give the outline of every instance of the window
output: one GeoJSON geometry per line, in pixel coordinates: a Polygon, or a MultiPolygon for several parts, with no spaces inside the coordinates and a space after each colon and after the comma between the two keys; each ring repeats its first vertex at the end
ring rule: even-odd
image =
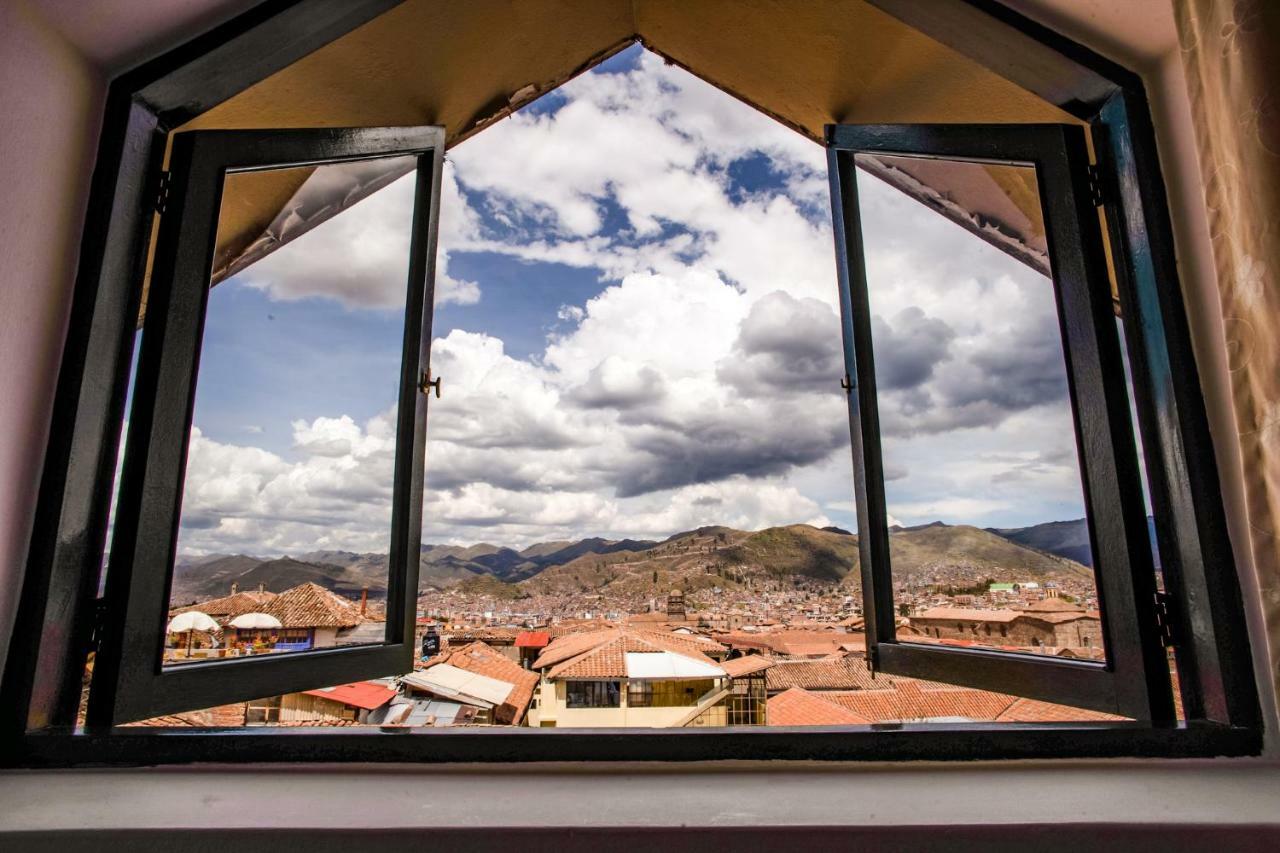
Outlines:
{"type": "MultiPolygon", "coordinates": [[[[1149,544],[1123,372],[1107,368],[1122,362],[1112,319],[1114,307],[1095,208],[1087,193],[1088,160],[1083,131],[1069,126],[837,126],[828,128],[837,237],[848,256],[841,268],[849,293],[843,296],[851,430],[855,436],[855,472],[869,649],[874,666],[887,672],[951,681],[1148,720],[1169,720],[1173,713],[1165,651],[1160,641],[1149,544]],[[892,395],[907,382],[892,360],[902,352],[888,343],[930,323],[934,346],[952,332],[944,319],[927,314],[909,300],[903,309],[901,280],[876,273],[873,216],[863,220],[859,206],[860,188],[870,175],[904,187],[924,180],[968,190],[985,185],[1002,188],[992,194],[1017,202],[1025,230],[1026,264],[1040,276],[1002,278],[995,286],[978,286],[967,305],[989,316],[1007,310],[1008,319],[985,334],[1004,336],[995,346],[1010,359],[1029,322],[1041,311],[1046,320],[1028,339],[1040,346],[1060,328],[1062,359],[1046,348],[1040,375],[1030,384],[1010,375],[997,380],[1035,387],[1047,398],[1058,387],[1070,403],[1059,408],[1066,423],[1041,435],[1073,436],[1062,451],[1027,445],[1040,454],[1062,453],[1064,468],[1074,472],[1076,451],[1101,605],[1110,646],[1106,668],[1094,662],[1060,662],[1002,653],[927,646],[896,638],[892,546],[886,507],[886,467],[904,463],[889,456],[895,402],[904,411],[919,412],[924,404],[913,387],[897,402],[892,395]]],[[[961,358],[977,366],[985,357],[981,349],[969,349],[961,358]]],[[[942,303],[934,313],[968,309],[942,303]]],[[[952,200],[929,195],[928,201],[942,207],[952,200]]],[[[939,450],[915,450],[922,457],[936,456],[939,450]]]]}
{"type": "MultiPolygon", "coordinates": [[[[108,640],[98,658],[89,715],[94,722],[118,723],[275,692],[305,689],[362,677],[398,674],[412,669],[418,559],[419,543],[432,301],[432,259],[443,139],[436,127],[353,130],[202,132],[175,135],[170,163],[171,189],[156,245],[123,468],[106,589],[108,640]],[[202,354],[202,342],[225,330],[207,322],[211,302],[224,298],[214,283],[234,275],[236,261],[308,229],[315,202],[308,199],[308,187],[348,186],[345,203],[353,204],[410,172],[416,185],[412,204],[402,215],[404,264],[381,281],[363,286],[384,289],[401,316],[390,336],[387,399],[398,401],[383,420],[385,467],[365,461],[389,487],[390,501],[373,506],[373,526],[388,551],[386,618],[366,634],[354,631],[366,616],[320,588],[296,587],[297,600],[279,610],[279,615],[315,626],[300,632],[266,612],[270,626],[293,628],[299,641],[278,643],[254,631],[222,650],[233,654],[191,656],[189,648],[162,649],[155,626],[169,622],[169,631],[212,636],[208,615],[196,610],[169,619],[177,546],[201,530],[182,508],[199,507],[200,481],[191,482],[205,439],[190,421],[205,399],[199,381],[203,357],[221,354],[215,345],[202,354]],[[279,190],[290,187],[296,200],[286,216],[253,244],[236,232],[241,198],[279,190]]],[[[245,365],[216,392],[231,396],[258,365],[245,365]]],[[[256,515],[252,503],[238,514],[241,524],[273,526],[272,514],[256,515]]],[[[203,367],[215,377],[220,366],[212,358],[203,367]]],[[[278,334],[285,338],[294,333],[283,319],[278,334]]],[[[326,381],[301,373],[288,381],[326,381]]],[[[330,346],[341,346],[340,331],[331,331],[330,346]]],[[[381,239],[396,239],[393,222],[381,239]]],[[[290,256],[285,262],[298,266],[306,258],[290,256]]],[[[333,469],[328,476],[359,476],[333,469]]]]}
{"type": "MultiPolygon", "coordinates": [[[[354,3],[340,13],[307,0],[246,18],[113,83],[82,252],[81,267],[19,617],[0,704],[15,763],[155,762],[209,759],[471,760],[488,757],[543,759],[776,757],[907,758],[1232,754],[1256,753],[1261,736],[1239,595],[1173,257],[1159,164],[1139,79],[1011,13],[957,0],[938,0],[939,14],[915,14],[894,1],[891,26],[922,31],[921,46],[963,57],[1082,125],[837,127],[831,132],[832,184],[839,233],[844,359],[858,489],[856,500],[868,657],[878,671],[953,682],[1124,713],[1133,723],[987,730],[851,731],[838,738],[775,731],[768,743],[730,731],[710,737],[656,731],[614,738],[576,731],[542,739],[514,731],[499,746],[480,738],[419,738],[335,732],[295,739],[262,732],[241,738],[198,731],[159,734],[111,727],[140,716],[407,671],[414,655],[412,605],[427,390],[440,391],[421,344],[429,336],[436,188],[446,131],[171,131],[199,121],[233,94],[270,89],[256,84],[371,21],[384,4],[354,3]],[[407,294],[422,310],[404,312],[394,440],[398,453],[389,526],[386,619],[380,634],[306,635],[317,646],[223,659],[163,658],[177,538],[199,528],[197,507],[180,499],[188,466],[187,428],[205,390],[196,383],[207,313],[224,189],[222,178],[269,182],[293,169],[329,168],[404,156],[414,157],[418,191],[407,294]],[[859,182],[914,175],[925,161],[934,169],[1034,171],[1020,186],[1039,198],[1064,370],[1071,393],[1070,431],[1078,442],[1075,471],[1097,567],[1092,588],[1100,618],[1085,636],[1106,653],[1102,660],[1071,660],[978,647],[974,616],[921,620],[922,631],[898,625],[892,526],[886,505],[891,426],[883,421],[894,379],[881,375],[886,332],[875,327],[876,274],[859,220],[859,182]],[[147,307],[120,499],[108,609],[95,601],[133,333],[144,293],[147,307]],[[1163,571],[1157,598],[1145,547],[1132,437],[1116,378],[1116,319],[1124,326],[1163,571]],[[1162,628],[1175,644],[1187,725],[1166,727],[1168,677],[1162,628]],[[94,669],[89,732],[72,733],[87,659],[94,669]],[[153,271],[147,272],[155,200],[164,211],[153,271]],[[1102,227],[1109,242],[1111,270],[1100,262],[1102,227]],[[172,140],[169,176],[158,169],[172,140]]],[[[440,115],[451,141],[465,138],[527,99],[499,89],[486,105],[456,101],[452,90],[405,98],[383,85],[359,117],[440,115]]],[[[619,708],[621,682],[568,682],[569,707],[619,708]]],[[[255,114],[255,126],[358,124],[269,102],[255,114]]],[[[1056,632],[1011,623],[999,636],[1036,649],[1056,632]]],[[[507,69],[512,79],[557,79],[575,69],[507,69]]],[[[748,701],[735,692],[743,716],[764,713],[764,696],[748,701]]],[[[812,117],[779,114],[818,140],[812,117]]],[[[812,92],[812,84],[784,68],[781,83],[812,92]]],[[[983,595],[969,584],[953,584],[952,594],[983,595]]],[[[214,648],[186,631],[193,650],[214,648]]],[[[449,52],[451,67],[464,68],[467,59],[449,52]]],[[[432,6],[431,15],[466,14],[432,6]]],[[[881,101],[903,102],[909,88],[881,101]]]]}
{"type": "Polygon", "coordinates": [[[566,697],[567,707],[575,709],[598,708],[615,708],[620,707],[620,683],[615,681],[571,681],[566,684],[566,697]]]}

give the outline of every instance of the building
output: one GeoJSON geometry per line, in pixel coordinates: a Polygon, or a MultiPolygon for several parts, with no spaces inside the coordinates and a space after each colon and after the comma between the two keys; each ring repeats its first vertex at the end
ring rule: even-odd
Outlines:
{"type": "Polygon", "coordinates": [[[911,626],[927,637],[945,640],[960,640],[992,645],[1025,648],[1101,648],[1101,614],[1068,602],[1057,595],[1016,609],[983,610],[970,608],[940,607],[931,608],[910,618],[911,626]]]}
{"type": "Polygon", "coordinates": [[[532,666],[542,674],[535,704],[529,715],[529,725],[545,727],[678,727],[728,724],[732,678],[721,663],[728,651],[717,642],[692,634],[677,634],[628,626],[557,638],[544,649],[532,666]]]}

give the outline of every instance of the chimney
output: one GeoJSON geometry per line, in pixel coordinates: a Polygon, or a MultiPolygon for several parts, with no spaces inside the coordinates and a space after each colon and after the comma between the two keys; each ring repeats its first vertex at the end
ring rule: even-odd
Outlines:
{"type": "Polygon", "coordinates": [[[238,590],[238,583],[232,582],[230,589],[230,594],[233,595],[237,594],[238,590]]]}
{"type": "Polygon", "coordinates": [[[258,593],[261,594],[265,593],[265,582],[260,582],[258,589],[258,593]]]}
{"type": "Polygon", "coordinates": [[[362,616],[366,615],[368,595],[368,586],[362,588],[360,602],[360,615],[362,616]]]}

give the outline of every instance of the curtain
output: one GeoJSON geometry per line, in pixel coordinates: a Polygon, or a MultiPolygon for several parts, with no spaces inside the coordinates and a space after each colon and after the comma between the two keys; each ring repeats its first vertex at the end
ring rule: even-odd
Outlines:
{"type": "Polygon", "coordinates": [[[1233,401],[1239,433],[1249,524],[1249,542],[1262,590],[1272,660],[1280,660],[1280,310],[1280,3],[1275,0],[1175,0],[1176,18],[1195,131],[1227,342],[1233,401]]]}

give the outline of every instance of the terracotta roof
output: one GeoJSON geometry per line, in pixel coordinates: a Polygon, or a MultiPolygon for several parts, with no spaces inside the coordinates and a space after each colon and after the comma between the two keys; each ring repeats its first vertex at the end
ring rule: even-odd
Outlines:
{"type": "Polygon", "coordinates": [[[1057,611],[1055,612],[1027,612],[1022,615],[1027,619],[1052,624],[1060,624],[1085,619],[1100,620],[1100,613],[1096,612],[1074,611],[1057,611]]]}
{"type": "Polygon", "coordinates": [[[492,644],[509,645],[513,643],[519,631],[513,628],[489,627],[477,627],[471,628],[450,630],[445,632],[452,644],[461,645],[477,641],[482,641],[492,644]]]}
{"type": "Polygon", "coordinates": [[[838,690],[871,689],[883,687],[891,681],[883,675],[873,679],[864,661],[853,658],[778,661],[766,671],[766,684],[768,692],[773,693],[797,687],[809,690],[838,690]]]}
{"type": "Polygon", "coordinates": [[[763,655],[752,654],[729,660],[724,661],[721,666],[729,676],[737,678],[764,671],[775,664],[774,660],[763,655]]]}
{"type": "Polygon", "coordinates": [[[960,718],[978,721],[1029,722],[1120,720],[1124,718],[1097,712],[970,688],[912,679],[896,679],[883,689],[828,692],[819,694],[824,698],[875,722],[899,722],[943,718],[960,718]]]}
{"type": "Polygon", "coordinates": [[[947,620],[978,622],[1012,622],[1023,615],[1021,611],[1008,609],[994,610],[985,610],[966,608],[937,607],[929,609],[913,618],[922,619],[947,620]]]}
{"type": "Polygon", "coordinates": [[[365,681],[341,685],[335,687],[303,691],[307,695],[322,698],[365,710],[373,710],[384,705],[397,695],[397,691],[378,683],[365,681]]]}
{"type": "Polygon", "coordinates": [[[343,628],[353,627],[366,620],[360,614],[357,604],[334,593],[317,584],[308,582],[283,592],[261,607],[261,611],[277,617],[285,628],[312,628],[316,627],[343,628]]]}
{"type": "Polygon", "coordinates": [[[1018,698],[995,719],[999,722],[1067,722],[1090,721],[1119,721],[1127,719],[1125,717],[1025,698],[1018,698]]]}
{"type": "Polygon", "coordinates": [[[704,638],[629,627],[564,638],[556,641],[546,648],[535,663],[535,669],[549,666],[547,678],[627,678],[626,653],[668,651],[718,668],[718,663],[703,652],[724,647],[704,638]]]}
{"type": "Polygon", "coordinates": [[[841,706],[800,688],[794,687],[767,700],[767,723],[772,726],[850,725],[869,724],[870,720],[841,706]]]}
{"type": "Polygon", "coordinates": [[[219,598],[213,599],[170,610],[170,617],[184,612],[195,611],[202,612],[223,622],[245,613],[257,612],[268,602],[275,598],[275,594],[270,592],[244,591],[219,598]]]}
{"type": "Polygon", "coordinates": [[[801,657],[819,656],[839,651],[853,643],[859,648],[863,647],[864,639],[861,634],[834,630],[806,630],[784,629],[784,630],[758,633],[732,632],[720,636],[721,641],[732,647],[767,650],[779,655],[787,655],[801,657]]]}
{"type": "Polygon", "coordinates": [[[543,631],[523,631],[516,635],[515,641],[515,645],[520,648],[542,648],[546,646],[550,643],[550,636],[549,632],[543,631]]]}
{"type": "MultiPolygon", "coordinates": [[[[656,629],[633,626],[625,626],[568,635],[556,638],[541,653],[533,665],[534,669],[542,669],[562,662],[623,636],[637,638],[657,645],[658,650],[672,651],[698,658],[708,652],[724,652],[724,646],[714,640],[697,635],[673,633],[656,629]]],[[[634,648],[625,651],[652,651],[652,648],[634,648]]]]}
{"type": "Polygon", "coordinates": [[[537,673],[525,669],[483,642],[478,641],[451,651],[432,660],[425,670],[436,665],[446,663],[469,672],[513,684],[514,688],[504,701],[494,710],[494,722],[519,726],[524,717],[540,679],[537,673]]]}
{"type": "Polygon", "coordinates": [[[242,702],[199,710],[161,716],[141,721],[122,724],[133,727],[187,727],[206,728],[243,727],[246,722],[247,703],[242,702]]]}

